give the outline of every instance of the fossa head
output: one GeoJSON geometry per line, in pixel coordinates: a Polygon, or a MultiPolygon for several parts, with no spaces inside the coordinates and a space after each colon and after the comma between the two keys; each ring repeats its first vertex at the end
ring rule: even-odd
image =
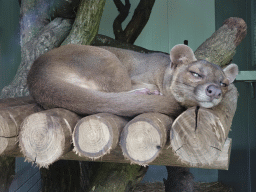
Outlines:
{"type": "Polygon", "coordinates": [[[229,84],[231,84],[235,79],[238,72],[238,68],[236,64],[231,64],[223,69],[217,65],[209,62],[205,60],[197,60],[191,48],[185,45],[176,45],[171,51],[170,55],[171,61],[172,74],[172,78],[170,86],[170,90],[173,95],[178,102],[185,107],[198,106],[209,108],[213,107],[219,104],[228,89],[229,84]]]}

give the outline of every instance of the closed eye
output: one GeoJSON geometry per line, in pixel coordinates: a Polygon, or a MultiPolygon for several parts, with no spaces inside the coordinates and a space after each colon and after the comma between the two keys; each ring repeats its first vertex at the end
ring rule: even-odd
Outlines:
{"type": "Polygon", "coordinates": [[[199,74],[193,71],[190,71],[190,72],[194,77],[198,78],[202,78],[202,75],[199,74]]]}
{"type": "Polygon", "coordinates": [[[220,83],[222,87],[227,87],[229,85],[225,83],[220,82],[222,83],[220,83]]]}

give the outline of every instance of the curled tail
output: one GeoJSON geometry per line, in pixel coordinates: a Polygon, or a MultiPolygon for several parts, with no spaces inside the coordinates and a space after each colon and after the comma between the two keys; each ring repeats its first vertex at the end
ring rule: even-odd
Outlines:
{"type": "Polygon", "coordinates": [[[156,95],[144,95],[127,92],[112,93],[78,88],[74,86],[66,86],[64,87],[54,88],[54,90],[49,89],[49,87],[46,89],[41,89],[35,92],[33,88],[29,90],[34,99],[45,108],[61,107],[75,112],[82,115],[89,114],[93,114],[103,112],[110,113],[122,116],[134,116],[142,113],[151,112],[158,112],[172,116],[176,116],[182,112],[181,106],[175,101],[173,97],[168,96],[156,95]]]}

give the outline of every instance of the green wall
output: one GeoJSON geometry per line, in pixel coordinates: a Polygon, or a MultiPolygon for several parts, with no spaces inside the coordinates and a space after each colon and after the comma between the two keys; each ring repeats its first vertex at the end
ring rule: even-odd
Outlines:
{"type": "MultiPolygon", "coordinates": [[[[252,98],[251,95],[252,88],[248,82],[236,82],[235,85],[237,87],[239,94],[237,108],[232,124],[231,130],[228,137],[232,138],[232,146],[229,170],[227,171],[219,171],[219,181],[220,181],[233,187],[236,191],[247,192],[255,192],[256,190],[256,134],[256,98],[252,98]]],[[[255,61],[251,54],[256,50],[253,45],[254,35],[253,29],[255,17],[253,13],[253,2],[256,0],[215,0],[216,18],[216,27],[220,27],[225,19],[231,17],[239,17],[244,19],[247,24],[247,36],[237,48],[237,52],[232,61],[238,65],[240,71],[247,71],[256,70],[255,61]]],[[[254,82],[254,93],[256,89],[254,82]]]]}
{"type": "Polygon", "coordinates": [[[0,1],[0,33],[0,91],[6,85],[8,85],[11,81],[15,75],[18,67],[20,63],[20,57],[19,34],[19,7],[18,0],[11,1],[5,0],[1,0],[3,1],[0,1]]]}
{"type": "MultiPolygon", "coordinates": [[[[189,40],[189,45],[194,51],[203,42],[212,35],[215,30],[215,17],[214,0],[162,0],[160,1],[156,1],[151,14],[149,21],[136,41],[135,44],[148,49],[161,51],[165,52],[169,52],[172,47],[177,44],[181,44],[185,40],[189,40]]],[[[118,14],[118,12],[112,0],[107,0],[100,25],[99,33],[115,38],[114,37],[112,26],[114,20],[118,14]]],[[[131,10],[129,15],[123,25],[123,29],[131,19],[134,10],[138,4],[139,0],[130,0],[131,4],[131,10]]]]}

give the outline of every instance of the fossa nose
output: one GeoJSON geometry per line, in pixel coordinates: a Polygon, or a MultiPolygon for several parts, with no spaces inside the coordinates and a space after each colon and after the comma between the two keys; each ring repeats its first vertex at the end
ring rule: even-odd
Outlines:
{"type": "Polygon", "coordinates": [[[219,98],[221,97],[222,93],[221,89],[214,85],[209,85],[206,89],[206,95],[212,98],[220,99],[219,98]]]}

